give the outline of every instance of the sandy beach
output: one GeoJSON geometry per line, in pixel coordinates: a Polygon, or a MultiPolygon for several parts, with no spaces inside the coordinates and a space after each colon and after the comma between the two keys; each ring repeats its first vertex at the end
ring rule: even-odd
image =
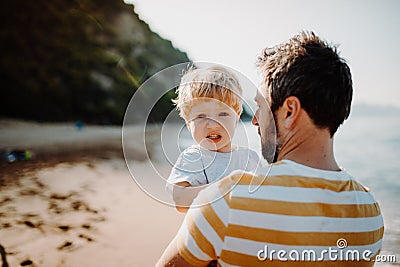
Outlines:
{"type": "MultiPolygon", "coordinates": [[[[1,121],[0,126],[0,150],[27,149],[32,150],[33,156],[31,160],[8,163],[3,159],[1,163],[0,190],[0,245],[4,247],[6,260],[10,266],[153,266],[178,229],[184,216],[171,207],[158,202],[146,195],[133,180],[122,157],[121,138],[121,129],[117,127],[88,126],[81,130],[76,129],[73,124],[45,124],[11,121],[1,121]]],[[[137,162],[135,173],[146,175],[145,151],[138,150],[133,153],[137,162]]],[[[3,257],[2,261],[3,267],[5,262],[3,257]]]]}

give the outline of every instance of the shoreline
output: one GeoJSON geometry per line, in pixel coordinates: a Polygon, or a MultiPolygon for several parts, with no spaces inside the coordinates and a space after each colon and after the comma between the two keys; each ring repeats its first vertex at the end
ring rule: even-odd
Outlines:
{"type": "MultiPolygon", "coordinates": [[[[20,176],[42,168],[54,167],[61,163],[65,163],[94,162],[98,160],[105,160],[115,158],[124,159],[122,144],[122,127],[116,126],[85,126],[79,130],[73,122],[59,123],[40,123],[27,121],[9,120],[2,119],[0,122],[0,168],[2,177],[0,177],[0,184],[11,177],[16,175],[20,176]],[[14,151],[29,151],[31,158],[26,160],[18,160],[14,162],[8,162],[6,159],[7,154],[14,151]]],[[[146,152],[142,148],[133,144],[129,148],[132,152],[133,160],[138,161],[144,161],[148,158],[146,152]]],[[[130,130],[135,135],[140,135],[141,128],[133,126],[130,130]]]]}

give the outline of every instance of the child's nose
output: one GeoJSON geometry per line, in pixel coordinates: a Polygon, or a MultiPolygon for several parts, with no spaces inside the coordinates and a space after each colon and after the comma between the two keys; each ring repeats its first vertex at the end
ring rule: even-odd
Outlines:
{"type": "Polygon", "coordinates": [[[219,127],[220,123],[219,125],[219,122],[214,119],[210,118],[207,120],[207,128],[215,128],[219,127]]]}

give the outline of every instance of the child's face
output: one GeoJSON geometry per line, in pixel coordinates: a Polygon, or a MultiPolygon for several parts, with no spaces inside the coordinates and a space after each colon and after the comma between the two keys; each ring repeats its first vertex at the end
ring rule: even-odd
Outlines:
{"type": "Polygon", "coordinates": [[[204,100],[195,100],[191,109],[188,115],[187,125],[196,143],[206,149],[221,152],[231,152],[231,143],[239,117],[235,110],[221,101],[215,99],[207,98],[204,100]]]}

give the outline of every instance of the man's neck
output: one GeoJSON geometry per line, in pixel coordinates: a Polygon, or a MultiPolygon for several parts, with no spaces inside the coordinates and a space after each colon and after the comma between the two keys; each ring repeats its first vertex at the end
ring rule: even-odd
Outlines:
{"type": "Polygon", "coordinates": [[[313,128],[302,129],[291,134],[293,136],[286,136],[286,141],[279,151],[278,160],[288,159],[303,165],[318,169],[333,171],[339,171],[340,169],[335,159],[333,149],[333,138],[331,138],[328,130],[324,130],[313,128]]]}

